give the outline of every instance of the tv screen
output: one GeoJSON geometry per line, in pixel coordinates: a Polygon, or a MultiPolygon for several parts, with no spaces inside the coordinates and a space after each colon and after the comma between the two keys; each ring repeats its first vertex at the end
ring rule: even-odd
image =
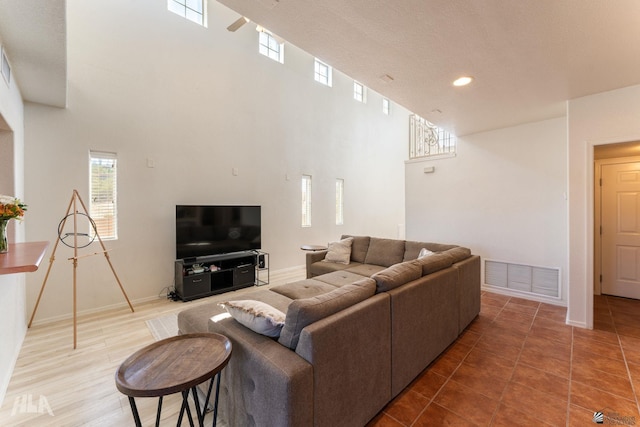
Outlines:
{"type": "Polygon", "coordinates": [[[261,249],[261,206],[206,206],[176,205],[176,258],[180,259],[244,251],[261,249]]]}

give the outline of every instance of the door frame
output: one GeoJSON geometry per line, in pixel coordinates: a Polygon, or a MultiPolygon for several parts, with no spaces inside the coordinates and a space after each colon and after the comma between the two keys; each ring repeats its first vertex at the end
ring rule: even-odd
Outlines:
{"type": "Polygon", "coordinates": [[[602,171],[602,165],[634,163],[640,163],[640,156],[630,156],[626,157],[622,157],[594,160],[594,220],[593,224],[594,246],[594,256],[593,289],[594,295],[601,295],[602,284],[600,278],[602,270],[601,243],[601,239],[600,228],[602,224],[602,202],[601,198],[602,194],[600,182],[602,171]]]}

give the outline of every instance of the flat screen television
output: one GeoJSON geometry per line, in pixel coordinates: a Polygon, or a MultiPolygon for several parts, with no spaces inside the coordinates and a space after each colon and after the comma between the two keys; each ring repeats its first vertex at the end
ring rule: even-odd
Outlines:
{"type": "Polygon", "coordinates": [[[176,205],[176,259],[181,259],[261,249],[261,206],[210,206],[176,205]]]}

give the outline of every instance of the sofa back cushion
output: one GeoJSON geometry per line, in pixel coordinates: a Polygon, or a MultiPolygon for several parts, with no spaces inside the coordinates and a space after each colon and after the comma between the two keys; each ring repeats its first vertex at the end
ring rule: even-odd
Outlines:
{"type": "Polygon", "coordinates": [[[354,239],[352,244],[351,253],[351,261],[360,263],[364,263],[369,246],[370,242],[370,236],[356,236],[344,235],[340,238],[343,239],[350,237],[354,239]]]}
{"type": "Polygon", "coordinates": [[[388,267],[403,261],[405,249],[405,240],[386,239],[371,237],[369,246],[365,260],[365,264],[371,264],[388,267]]]}
{"type": "Polygon", "coordinates": [[[444,253],[453,258],[453,263],[456,263],[461,261],[471,256],[471,252],[469,248],[463,247],[455,247],[455,248],[445,251],[444,253]]]}
{"type": "Polygon", "coordinates": [[[453,257],[449,255],[445,252],[441,253],[435,253],[420,259],[417,259],[409,262],[420,266],[422,270],[422,276],[450,267],[453,263],[453,257]]]}
{"type": "Polygon", "coordinates": [[[412,260],[417,259],[418,255],[422,248],[426,249],[433,252],[442,252],[459,247],[455,245],[450,245],[435,243],[424,242],[410,241],[405,241],[405,250],[404,254],[403,261],[408,261],[412,260]]]}
{"type": "Polygon", "coordinates": [[[377,293],[388,291],[411,281],[416,280],[422,276],[422,266],[413,262],[403,262],[387,268],[373,275],[372,278],[376,281],[377,293]]]}
{"type": "Polygon", "coordinates": [[[292,301],[288,308],[283,329],[282,330],[278,342],[294,351],[298,343],[301,331],[307,326],[326,317],[336,313],[346,308],[356,304],[374,295],[376,289],[376,285],[374,280],[370,278],[365,278],[349,285],[345,285],[330,292],[310,298],[300,299],[292,301]]]}

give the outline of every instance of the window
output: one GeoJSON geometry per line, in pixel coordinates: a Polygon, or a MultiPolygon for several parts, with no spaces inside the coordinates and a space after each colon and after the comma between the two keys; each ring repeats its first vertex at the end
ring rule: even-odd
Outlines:
{"type": "Polygon", "coordinates": [[[356,81],[354,81],[354,99],[360,102],[365,103],[366,101],[366,91],[364,86],[356,81]]]}
{"type": "Polygon", "coordinates": [[[168,0],[168,10],[173,12],[185,18],[202,26],[206,26],[205,17],[205,4],[204,0],[168,0]]]}
{"type": "Polygon", "coordinates": [[[332,68],[328,65],[316,58],[314,68],[314,77],[316,81],[327,86],[332,86],[332,68]]]}
{"type": "Polygon", "coordinates": [[[382,110],[385,115],[390,115],[390,103],[389,99],[385,98],[383,98],[382,101],[382,110]]]}
{"type": "Polygon", "coordinates": [[[89,214],[95,223],[98,234],[103,239],[117,239],[117,157],[115,153],[111,153],[92,151],[90,153],[90,199],[89,214]]]}
{"type": "Polygon", "coordinates": [[[312,177],[309,175],[303,175],[302,178],[302,227],[311,227],[311,181],[312,177]]]}
{"type": "Polygon", "coordinates": [[[264,55],[272,59],[281,63],[284,63],[283,53],[284,49],[284,45],[277,40],[273,35],[263,29],[259,34],[259,52],[264,55]]]}
{"type": "Polygon", "coordinates": [[[336,179],[336,225],[343,225],[344,223],[344,179],[336,179]]]}
{"type": "Polygon", "coordinates": [[[440,128],[421,117],[414,114],[410,116],[410,141],[409,158],[411,159],[441,155],[455,155],[456,151],[456,136],[440,128]]]}

